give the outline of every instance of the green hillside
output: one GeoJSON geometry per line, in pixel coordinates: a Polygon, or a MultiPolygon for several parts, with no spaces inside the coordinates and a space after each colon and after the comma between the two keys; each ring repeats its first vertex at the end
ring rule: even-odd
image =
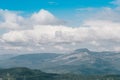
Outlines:
{"type": "Polygon", "coordinates": [[[58,75],[57,74],[53,74],[45,73],[39,70],[33,70],[26,68],[11,68],[9,69],[2,69],[0,70],[0,74],[3,79],[4,80],[54,80],[54,77],[58,75]]]}
{"type": "Polygon", "coordinates": [[[26,68],[12,68],[8,69],[0,69],[0,78],[2,78],[4,80],[120,80],[120,75],[87,75],[73,74],[72,73],[66,74],[56,74],[46,73],[39,70],[34,70],[26,68]]]}

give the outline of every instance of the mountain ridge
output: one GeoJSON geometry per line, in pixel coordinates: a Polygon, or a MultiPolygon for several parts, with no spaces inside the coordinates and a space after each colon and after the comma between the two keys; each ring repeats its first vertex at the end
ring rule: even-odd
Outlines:
{"type": "Polygon", "coordinates": [[[76,73],[93,74],[104,74],[111,73],[115,74],[116,73],[120,73],[120,68],[119,70],[120,64],[119,65],[120,59],[120,53],[112,52],[108,52],[104,51],[100,52],[91,51],[85,48],[81,48],[83,49],[78,49],[68,54],[63,54],[51,53],[35,54],[27,54],[21,55],[5,60],[1,62],[0,63],[0,67],[8,68],[13,67],[27,67],[33,69],[40,69],[46,72],[61,73],[67,73],[71,72],[76,73]]]}

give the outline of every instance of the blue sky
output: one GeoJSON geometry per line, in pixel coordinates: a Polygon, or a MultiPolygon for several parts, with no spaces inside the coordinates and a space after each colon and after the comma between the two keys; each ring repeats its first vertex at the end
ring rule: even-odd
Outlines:
{"type": "MultiPolygon", "coordinates": [[[[59,18],[62,19],[64,19],[66,21],[71,20],[75,20],[76,18],[77,11],[75,10],[82,8],[94,8],[109,7],[113,8],[116,7],[112,4],[109,3],[113,1],[114,0],[62,0],[64,1],[58,0],[31,0],[27,1],[23,0],[1,0],[0,3],[0,8],[2,9],[6,9],[14,11],[23,11],[27,13],[31,13],[41,10],[39,9],[44,9],[49,11],[59,18]]],[[[69,25],[74,26],[79,26],[79,24],[75,23],[76,22],[68,22],[69,25]],[[74,25],[72,24],[74,23],[74,25]]],[[[87,17],[85,16],[83,16],[76,20],[77,23],[77,21],[82,22],[83,19],[87,17]]],[[[95,12],[94,10],[93,14],[95,12]]],[[[89,13],[88,11],[87,13],[89,13]]],[[[89,14],[88,16],[90,16],[89,14]]]]}
{"type": "Polygon", "coordinates": [[[38,10],[42,8],[48,9],[49,11],[49,9],[52,10],[52,9],[56,10],[60,9],[58,10],[69,10],[78,8],[93,7],[101,7],[105,6],[103,7],[109,6],[113,6],[109,3],[113,0],[62,0],[64,1],[58,0],[31,0],[27,1],[23,0],[11,0],[13,1],[9,0],[1,0],[0,3],[0,8],[4,9],[15,10],[30,11],[34,11],[38,10]]]}
{"type": "Polygon", "coordinates": [[[57,14],[59,18],[59,15],[61,18],[61,16],[65,17],[64,16],[59,14],[71,15],[71,13],[73,13],[76,9],[81,8],[83,8],[94,7],[92,8],[96,7],[94,8],[107,7],[115,7],[111,4],[109,3],[114,0],[62,0],[64,1],[60,0],[31,0],[27,1],[23,0],[11,0],[13,1],[9,0],[0,0],[0,7],[1,9],[5,9],[17,11],[21,11],[30,12],[39,11],[41,9],[45,9],[55,14],[56,16],[57,14]]]}

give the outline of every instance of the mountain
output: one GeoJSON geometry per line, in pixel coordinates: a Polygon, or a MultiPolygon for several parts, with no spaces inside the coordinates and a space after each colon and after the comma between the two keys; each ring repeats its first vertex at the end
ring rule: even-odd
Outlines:
{"type": "Polygon", "coordinates": [[[72,53],[76,53],[85,52],[90,52],[87,48],[83,48],[81,49],[77,49],[72,53]]]}
{"type": "Polygon", "coordinates": [[[55,58],[56,57],[60,56],[62,54],[48,53],[37,53],[33,54],[27,54],[21,55],[14,57],[13,57],[9,59],[4,60],[0,62],[0,67],[6,68],[15,67],[26,67],[30,68],[39,69],[45,66],[45,64],[48,64],[48,60],[49,61],[55,58]]]}
{"type": "Polygon", "coordinates": [[[97,52],[91,51],[87,49],[83,48],[85,49],[78,49],[69,54],[65,54],[58,57],[57,57],[50,62],[55,63],[53,64],[58,65],[56,66],[48,69],[48,71],[53,72],[51,71],[52,69],[57,72],[63,72],[61,73],[65,72],[69,73],[70,72],[78,73],[87,74],[110,74],[108,73],[115,74],[119,74],[120,72],[120,67],[119,69],[120,65],[119,63],[120,59],[120,53],[114,52],[97,52]]]}
{"type": "Polygon", "coordinates": [[[18,54],[0,54],[0,60],[4,60],[9,59],[13,57],[18,56],[18,54]]]}
{"type": "Polygon", "coordinates": [[[120,74],[120,63],[119,65],[120,59],[120,53],[118,52],[105,52],[107,51],[99,52],[91,51],[85,48],[81,49],[74,50],[73,52],[72,52],[68,54],[59,54],[51,53],[35,54],[29,54],[21,55],[5,60],[0,62],[0,67],[8,68],[11,67],[26,67],[34,69],[41,69],[43,71],[53,73],[71,73],[88,74],[120,74]]]}

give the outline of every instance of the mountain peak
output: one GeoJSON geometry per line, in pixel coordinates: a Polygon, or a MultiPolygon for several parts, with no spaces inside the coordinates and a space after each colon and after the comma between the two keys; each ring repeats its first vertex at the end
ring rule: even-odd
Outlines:
{"type": "Polygon", "coordinates": [[[76,53],[81,52],[91,52],[86,48],[80,48],[82,49],[77,49],[73,52],[78,52],[76,53]]]}

